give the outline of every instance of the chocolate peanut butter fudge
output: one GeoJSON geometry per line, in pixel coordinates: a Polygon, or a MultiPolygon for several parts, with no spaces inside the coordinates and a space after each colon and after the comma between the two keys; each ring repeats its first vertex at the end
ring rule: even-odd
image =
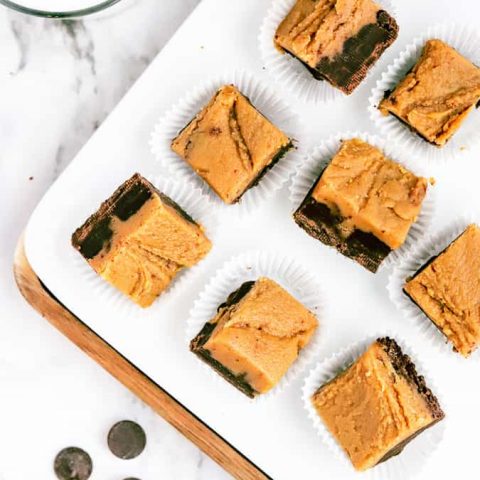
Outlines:
{"type": "Polygon", "coordinates": [[[387,337],[376,340],[348,369],[326,384],[320,387],[311,399],[314,407],[328,429],[349,457],[355,469],[362,471],[370,468],[400,453],[407,444],[423,431],[444,418],[444,414],[437,399],[427,386],[423,377],[418,374],[414,364],[393,339],[387,337]]]}
{"type": "Polygon", "coordinates": [[[467,358],[480,344],[480,311],[479,307],[480,295],[480,228],[472,224],[445,250],[436,257],[431,259],[410,279],[405,284],[404,291],[453,345],[454,349],[467,358]]]}
{"type": "Polygon", "coordinates": [[[359,139],[351,139],[342,142],[340,149],[322,173],[294,215],[295,222],[310,235],[327,245],[335,247],[342,254],[353,259],[372,272],[376,272],[382,262],[391,251],[398,248],[404,243],[410,229],[420,212],[427,188],[427,179],[416,176],[400,165],[386,158],[379,149],[359,139]]]}
{"type": "Polygon", "coordinates": [[[398,26],[395,20],[373,0],[297,0],[292,9],[277,29],[275,40],[276,45],[300,60],[317,79],[325,79],[335,87],[347,94],[352,93],[362,81],[371,67],[398,36],[398,26]]]}
{"type": "Polygon", "coordinates": [[[274,281],[263,277],[255,281],[246,282],[230,295],[224,304],[219,306],[217,315],[205,325],[198,335],[193,339],[190,346],[191,350],[243,393],[252,398],[259,394],[266,393],[277,384],[297,358],[300,352],[309,342],[318,324],[316,317],[290,294],[274,281]]]}
{"type": "Polygon", "coordinates": [[[137,173],[115,191],[113,195],[72,235],[72,244],[84,257],[93,269],[106,280],[142,307],[147,307],[163,292],[181,269],[195,265],[210,251],[211,244],[200,226],[172,200],[158,190],[149,182],[137,173]]]}
{"type": "Polygon", "coordinates": [[[444,146],[457,130],[470,112],[480,100],[480,69],[443,41],[437,39],[433,39],[426,42],[422,53],[417,63],[413,68],[392,92],[387,92],[384,100],[380,103],[379,107],[382,113],[394,115],[427,141],[437,146],[444,146]]]}
{"type": "Polygon", "coordinates": [[[258,111],[242,93],[233,85],[226,85],[219,89],[211,100],[179,134],[173,141],[171,146],[172,150],[185,160],[196,173],[201,176],[225,203],[230,204],[237,202],[246,191],[256,185],[267,171],[293,146],[291,140],[258,111]]]}

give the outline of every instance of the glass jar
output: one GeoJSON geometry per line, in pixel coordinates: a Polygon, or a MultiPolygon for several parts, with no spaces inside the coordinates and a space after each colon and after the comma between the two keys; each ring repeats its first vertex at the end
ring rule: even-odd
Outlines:
{"type": "Polygon", "coordinates": [[[23,13],[44,17],[61,18],[70,18],[83,16],[98,12],[107,8],[119,2],[121,0],[0,0],[0,4],[23,13]]]}

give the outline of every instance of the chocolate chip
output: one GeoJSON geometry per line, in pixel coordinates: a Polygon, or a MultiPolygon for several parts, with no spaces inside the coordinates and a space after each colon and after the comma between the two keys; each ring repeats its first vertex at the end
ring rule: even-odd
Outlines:
{"type": "Polygon", "coordinates": [[[144,431],[141,426],[134,422],[128,420],[124,420],[115,424],[110,430],[108,437],[108,445],[112,453],[116,456],[122,459],[132,459],[140,455],[144,450],[146,443],[146,436],[144,431]]]}
{"type": "Polygon", "coordinates": [[[57,455],[54,461],[54,472],[59,480],[87,480],[90,476],[92,472],[92,461],[89,455],[82,449],[75,447],[69,447],[60,451],[57,455]]]}

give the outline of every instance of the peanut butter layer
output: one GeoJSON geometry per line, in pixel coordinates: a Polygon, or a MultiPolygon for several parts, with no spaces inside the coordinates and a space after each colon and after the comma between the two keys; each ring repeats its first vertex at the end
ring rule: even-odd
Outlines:
{"type": "Polygon", "coordinates": [[[118,190],[73,236],[73,244],[85,257],[94,270],[110,283],[142,307],[147,307],[163,292],[182,268],[193,266],[205,256],[211,248],[211,244],[200,226],[187,216],[178,206],[137,174],[118,190]],[[96,248],[92,249],[94,243],[96,248]]]}
{"type": "Polygon", "coordinates": [[[480,99],[480,69],[447,44],[437,39],[428,40],[424,47],[421,57],[413,69],[400,83],[380,104],[379,108],[385,114],[391,113],[403,121],[428,141],[438,146],[443,146],[452,136],[460,126],[464,119],[480,99]]]}
{"type": "Polygon", "coordinates": [[[221,88],[201,111],[172,142],[172,150],[185,160],[197,174],[201,176],[219,196],[223,201],[230,204],[238,201],[245,191],[259,181],[261,177],[292,145],[290,139],[255,109],[249,101],[232,84],[221,88]]]}
{"type": "Polygon", "coordinates": [[[444,414],[432,392],[426,387],[423,377],[418,376],[414,366],[408,356],[404,355],[393,339],[385,338],[376,341],[343,373],[319,389],[312,398],[313,405],[327,427],[347,454],[356,470],[366,470],[400,452],[407,442],[423,430],[443,418],[444,414]]]}
{"type": "Polygon", "coordinates": [[[297,0],[292,9],[277,29],[274,43],[281,49],[289,52],[308,66],[314,75],[323,77],[346,93],[351,93],[366,75],[368,69],[395,39],[399,30],[396,22],[372,0],[297,0]]]}
{"type": "Polygon", "coordinates": [[[242,378],[256,393],[265,393],[277,384],[298,356],[300,351],[308,344],[317,326],[317,318],[285,290],[272,280],[262,277],[256,281],[242,298],[234,303],[221,306],[217,315],[210,323],[213,329],[202,346],[214,360],[236,377],[242,378]]]}
{"type": "Polygon", "coordinates": [[[457,239],[442,253],[425,266],[421,271],[405,284],[404,290],[454,346],[457,351],[466,357],[480,345],[480,228],[475,225],[470,225],[461,236],[457,239]]]}
{"type": "Polygon", "coordinates": [[[334,214],[342,216],[344,220],[337,226],[346,239],[357,229],[372,234],[392,249],[399,248],[404,242],[412,225],[419,215],[427,187],[427,179],[416,176],[400,165],[386,158],[380,150],[359,139],[352,139],[343,142],[341,147],[321,176],[311,195],[317,202],[327,205],[334,214]]]}

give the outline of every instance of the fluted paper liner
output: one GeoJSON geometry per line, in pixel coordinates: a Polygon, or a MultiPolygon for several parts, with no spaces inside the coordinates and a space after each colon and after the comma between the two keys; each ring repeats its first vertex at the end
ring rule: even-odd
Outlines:
{"type": "Polygon", "coordinates": [[[399,144],[406,154],[411,156],[418,164],[425,165],[438,166],[449,160],[460,157],[471,150],[473,146],[478,144],[480,140],[480,113],[476,110],[472,111],[444,147],[436,147],[420,137],[407,126],[392,115],[384,115],[379,111],[378,106],[387,91],[392,91],[403,79],[408,72],[416,63],[420,57],[426,41],[430,39],[440,39],[454,48],[461,54],[478,66],[480,66],[480,38],[476,28],[451,24],[443,24],[432,27],[423,34],[412,41],[400,54],[381,76],[371,94],[369,101],[370,116],[385,137],[399,144]]]}
{"type": "MultiPolygon", "coordinates": [[[[461,355],[453,351],[453,346],[427,316],[423,312],[403,291],[403,287],[409,277],[412,277],[429,260],[443,251],[466,229],[468,225],[474,223],[480,226],[480,214],[469,213],[437,234],[428,236],[409,253],[392,271],[388,281],[387,288],[390,299],[402,313],[406,319],[414,325],[419,333],[437,349],[438,353],[446,353],[458,358],[462,359],[461,355]]],[[[470,357],[480,358],[480,352],[478,348],[470,357]]]]}
{"type": "MultiPolygon", "coordinates": [[[[311,401],[312,395],[323,385],[334,378],[341,372],[345,370],[355,362],[377,338],[390,337],[398,343],[403,352],[411,357],[419,374],[425,377],[426,383],[438,399],[441,407],[448,416],[443,398],[441,398],[433,381],[429,378],[425,369],[417,359],[417,355],[410,355],[411,349],[406,347],[396,333],[386,331],[367,338],[359,342],[344,348],[313,367],[308,374],[303,385],[302,394],[304,406],[315,430],[336,458],[347,463],[353,471],[354,468],[348,456],[330,432],[316,411],[311,401]]],[[[359,478],[373,480],[403,480],[417,477],[428,458],[439,445],[443,437],[446,423],[446,418],[421,433],[410,442],[400,454],[364,472],[356,472],[359,478]]]]}
{"type": "MultiPolygon", "coordinates": [[[[127,296],[105,280],[93,270],[79,252],[71,248],[72,261],[75,266],[75,270],[72,274],[82,277],[84,281],[92,285],[99,300],[104,303],[112,306],[112,311],[117,315],[133,318],[139,318],[155,316],[158,312],[156,306],[161,298],[167,296],[175,289],[180,288],[185,279],[194,271],[197,266],[186,268],[179,272],[168,287],[154,302],[150,307],[144,308],[140,307],[127,296]]],[[[212,208],[207,198],[198,190],[187,184],[182,184],[162,177],[148,176],[145,177],[163,193],[173,200],[198,223],[203,227],[206,235],[213,243],[217,224],[216,218],[212,214],[212,208]]]]}
{"type": "MultiPolygon", "coordinates": [[[[386,157],[400,164],[417,175],[430,178],[426,168],[413,165],[401,151],[390,143],[377,136],[362,132],[346,132],[334,135],[313,148],[296,169],[290,187],[290,199],[292,203],[293,211],[297,210],[323,170],[338,151],[343,140],[358,138],[380,149],[386,157]]],[[[429,185],[420,213],[416,221],[412,226],[403,245],[389,254],[382,263],[379,270],[389,267],[395,263],[407,253],[410,248],[423,238],[431,223],[435,210],[435,188],[429,185]]]]}
{"type": "MultiPolygon", "coordinates": [[[[326,80],[317,80],[298,59],[286,53],[282,53],[274,44],[274,39],[277,28],[298,0],[273,0],[263,21],[260,31],[258,41],[263,62],[270,76],[285,88],[294,94],[305,103],[317,103],[333,101],[345,95],[338,89],[334,87],[326,80]]],[[[377,0],[378,4],[382,6],[390,15],[395,16],[394,2],[388,0],[377,0]]],[[[375,64],[368,73],[367,77],[375,67],[375,64]]]]}
{"type": "MultiPolygon", "coordinates": [[[[256,280],[260,277],[267,277],[278,283],[317,317],[318,326],[310,341],[300,352],[298,357],[277,385],[267,393],[258,395],[253,401],[257,402],[261,399],[266,399],[278,394],[295,378],[299,375],[315,356],[321,353],[325,330],[328,326],[328,321],[323,317],[324,305],[324,296],[321,289],[312,273],[294,260],[276,252],[252,251],[237,256],[226,262],[211,279],[194,303],[187,322],[186,339],[188,343],[198,334],[207,322],[215,317],[219,305],[223,303],[232,292],[236,290],[246,281],[256,280]]],[[[199,359],[205,368],[221,388],[236,388],[231,385],[209,366],[199,359]]],[[[237,392],[242,396],[246,397],[243,393],[237,392]]]]}
{"type": "Polygon", "coordinates": [[[173,177],[182,182],[188,182],[201,190],[215,205],[216,209],[224,208],[244,214],[252,211],[271,196],[285,184],[293,172],[296,164],[301,160],[301,142],[298,142],[302,132],[297,114],[268,86],[257,79],[250,73],[242,71],[236,71],[229,73],[224,73],[189,92],[158,121],[151,136],[150,146],[153,153],[162,166],[166,167],[173,177]],[[259,183],[245,192],[238,203],[233,205],[226,205],[201,177],[195,173],[188,163],[171,150],[171,142],[178,134],[197,114],[211,99],[217,90],[222,86],[228,84],[233,84],[250,100],[255,108],[293,141],[294,147],[287,152],[261,179],[259,183]]]}

